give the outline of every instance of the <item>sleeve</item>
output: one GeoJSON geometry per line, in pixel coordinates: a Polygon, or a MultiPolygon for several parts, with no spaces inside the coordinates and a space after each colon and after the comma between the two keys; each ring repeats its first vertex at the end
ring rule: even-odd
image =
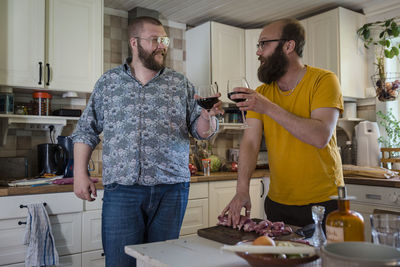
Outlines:
{"type": "Polygon", "coordinates": [[[316,89],[314,92],[313,98],[311,104],[311,111],[319,108],[328,107],[338,108],[341,114],[343,111],[343,99],[341,90],[340,85],[338,79],[334,73],[329,72],[322,75],[316,82],[316,89]]]}
{"type": "Polygon", "coordinates": [[[103,97],[102,93],[105,86],[105,81],[104,76],[98,80],[96,84],[93,92],[83,113],[80,118],[74,131],[71,137],[72,137],[74,143],[83,143],[89,145],[93,150],[100,141],[99,136],[103,130],[104,117],[103,108],[103,97]]]}
{"type": "Polygon", "coordinates": [[[197,129],[198,120],[199,120],[201,112],[201,107],[199,106],[194,98],[194,96],[197,92],[193,84],[191,83],[186,79],[185,80],[185,85],[187,89],[188,94],[187,95],[187,108],[188,106],[187,115],[187,123],[189,130],[190,134],[195,138],[199,140],[209,139],[217,133],[219,129],[219,123],[217,118],[213,116],[213,118],[216,122],[216,129],[214,133],[208,137],[207,138],[203,138],[198,134],[197,129]]]}

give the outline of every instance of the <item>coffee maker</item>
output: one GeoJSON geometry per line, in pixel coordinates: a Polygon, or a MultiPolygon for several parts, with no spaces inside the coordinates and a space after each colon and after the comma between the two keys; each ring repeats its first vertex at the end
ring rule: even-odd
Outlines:
{"type": "Polygon", "coordinates": [[[63,173],[65,178],[69,177],[73,177],[73,166],[74,162],[73,149],[74,145],[73,144],[72,138],[69,136],[58,136],[57,139],[58,145],[60,145],[66,151],[66,155],[64,169],[64,173],[63,173]]]}
{"type": "Polygon", "coordinates": [[[37,148],[38,156],[38,167],[39,175],[41,176],[45,174],[51,174],[60,175],[64,174],[65,166],[66,153],[65,149],[61,146],[57,144],[46,143],[44,144],[39,144],[37,148]]]}

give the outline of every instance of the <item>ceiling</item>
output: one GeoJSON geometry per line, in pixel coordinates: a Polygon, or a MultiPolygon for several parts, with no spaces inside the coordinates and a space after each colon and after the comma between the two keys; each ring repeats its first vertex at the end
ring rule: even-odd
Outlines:
{"type": "Polygon", "coordinates": [[[398,0],[328,0],[104,0],[105,7],[111,8],[119,10],[128,11],[136,7],[140,7],[155,10],[161,14],[161,18],[186,24],[190,26],[196,26],[210,20],[243,28],[254,28],[261,27],[268,22],[281,18],[292,17],[300,19],[310,16],[335,7],[340,6],[359,12],[365,13],[365,9],[372,11],[375,7],[380,9],[383,6],[389,9],[391,4],[399,4],[398,0]]]}

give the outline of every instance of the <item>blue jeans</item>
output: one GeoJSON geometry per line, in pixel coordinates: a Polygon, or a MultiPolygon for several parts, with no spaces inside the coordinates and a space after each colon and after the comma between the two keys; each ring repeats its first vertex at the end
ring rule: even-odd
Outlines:
{"type": "Polygon", "coordinates": [[[106,267],[128,267],[136,266],[136,260],[124,253],[124,245],[130,245],[169,240],[178,238],[185,211],[187,205],[190,182],[185,183],[171,184],[165,184],[153,186],[149,186],[133,185],[129,186],[116,184],[105,185],[104,190],[102,217],[102,240],[106,261],[106,267]]]}

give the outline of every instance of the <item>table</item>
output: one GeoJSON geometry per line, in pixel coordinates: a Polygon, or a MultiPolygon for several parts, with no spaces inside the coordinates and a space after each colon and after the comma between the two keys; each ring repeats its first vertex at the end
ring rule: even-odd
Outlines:
{"type": "MultiPolygon", "coordinates": [[[[129,255],[137,259],[137,267],[165,267],[169,266],[176,267],[185,267],[189,266],[194,267],[248,267],[249,265],[246,261],[232,252],[220,250],[222,243],[217,242],[200,237],[196,235],[188,236],[177,239],[160,242],[136,245],[131,245],[125,246],[125,252],[129,255]]],[[[321,266],[320,260],[318,260],[313,263],[304,266],[317,267],[321,266]]]]}

